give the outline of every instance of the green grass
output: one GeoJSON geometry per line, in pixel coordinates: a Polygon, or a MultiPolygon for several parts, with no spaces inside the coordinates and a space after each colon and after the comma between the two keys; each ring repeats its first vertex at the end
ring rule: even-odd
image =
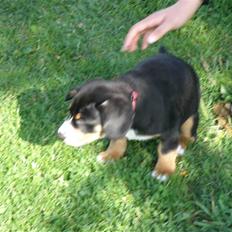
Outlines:
{"type": "Polygon", "coordinates": [[[182,29],[169,34],[159,42],[143,52],[139,51],[132,54],[127,54],[120,52],[123,40],[130,26],[153,11],[164,7],[174,1],[114,1],[106,0],[52,1],[2,0],[0,6],[0,189],[0,231],[46,231],[121,232],[130,231],[181,232],[186,231],[227,232],[232,231],[232,139],[215,125],[215,119],[212,113],[212,104],[221,100],[220,87],[222,82],[227,89],[232,77],[231,65],[232,61],[232,17],[231,12],[232,4],[230,0],[211,1],[209,6],[202,7],[196,16],[182,29]],[[86,80],[98,77],[109,79],[125,72],[141,60],[155,53],[161,44],[177,55],[182,57],[194,66],[201,79],[202,99],[201,117],[198,142],[189,148],[184,158],[179,161],[177,173],[167,183],[161,184],[151,178],[152,163],[156,155],[157,142],[130,142],[127,154],[121,161],[102,166],[95,162],[96,155],[106,147],[108,141],[99,141],[79,149],[75,149],[67,146],[57,139],[56,132],[67,112],[68,104],[64,102],[64,97],[69,88],[79,84],[86,80]],[[184,171],[188,174],[184,177],[179,174],[184,171]]]}

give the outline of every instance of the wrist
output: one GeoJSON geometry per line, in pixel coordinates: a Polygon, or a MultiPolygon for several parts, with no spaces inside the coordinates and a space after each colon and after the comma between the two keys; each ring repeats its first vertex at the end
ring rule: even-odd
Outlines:
{"type": "Polygon", "coordinates": [[[203,4],[205,0],[178,0],[177,3],[185,4],[190,5],[197,8],[197,9],[203,4]]]}
{"type": "Polygon", "coordinates": [[[169,8],[172,13],[175,17],[173,18],[175,19],[174,24],[174,29],[180,28],[182,26],[189,20],[190,20],[203,3],[203,0],[178,0],[176,3],[169,8]]]}
{"type": "Polygon", "coordinates": [[[202,4],[203,4],[204,0],[178,0],[175,5],[177,5],[177,6],[179,10],[184,10],[181,12],[186,12],[186,14],[193,15],[194,15],[197,10],[199,9],[202,4]]]}

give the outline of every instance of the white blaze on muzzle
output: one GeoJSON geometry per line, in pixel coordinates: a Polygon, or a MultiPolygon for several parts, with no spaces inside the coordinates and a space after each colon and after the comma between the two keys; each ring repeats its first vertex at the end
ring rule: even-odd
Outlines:
{"type": "Polygon", "coordinates": [[[58,135],[63,139],[65,144],[76,147],[79,147],[90,143],[99,139],[103,137],[102,133],[102,129],[101,125],[96,125],[92,133],[85,133],[80,130],[81,129],[74,128],[71,122],[72,122],[72,118],[68,120],[67,120],[62,124],[58,130],[58,135]]]}

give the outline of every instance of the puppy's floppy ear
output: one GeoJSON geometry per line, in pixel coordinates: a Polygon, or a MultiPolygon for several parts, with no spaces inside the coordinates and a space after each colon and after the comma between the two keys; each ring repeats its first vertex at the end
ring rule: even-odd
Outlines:
{"type": "Polygon", "coordinates": [[[65,101],[68,101],[75,97],[79,92],[81,89],[83,87],[88,84],[92,82],[94,82],[97,80],[88,80],[90,81],[86,81],[83,85],[82,83],[80,86],[75,87],[75,88],[70,90],[66,96],[65,99],[65,101]]]}
{"type": "Polygon", "coordinates": [[[78,92],[80,91],[81,87],[76,87],[76,88],[69,91],[65,98],[65,101],[69,101],[70,100],[77,95],[78,92]]]}
{"type": "Polygon", "coordinates": [[[133,122],[133,118],[134,114],[132,108],[131,102],[127,99],[126,99],[118,97],[116,98],[108,99],[98,106],[99,112],[100,110],[101,120],[102,126],[104,131],[107,138],[111,139],[115,139],[120,138],[125,136],[127,132],[130,128],[133,122]]]}

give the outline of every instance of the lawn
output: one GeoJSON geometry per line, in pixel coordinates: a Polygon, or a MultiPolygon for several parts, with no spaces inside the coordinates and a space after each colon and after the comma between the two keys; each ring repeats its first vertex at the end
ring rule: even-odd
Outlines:
{"type": "Polygon", "coordinates": [[[221,83],[229,90],[227,83],[232,79],[232,13],[232,0],[218,0],[200,9],[195,17],[182,29],[169,34],[163,39],[145,51],[138,51],[130,54],[120,52],[123,40],[130,26],[155,10],[165,7],[175,1],[162,0],[152,1],[69,0],[32,1],[26,0],[2,0],[0,6],[0,189],[0,231],[34,231],[43,232],[47,231],[120,232],[151,232],[181,232],[188,231],[227,232],[232,231],[232,141],[228,134],[216,125],[212,109],[213,104],[222,100],[221,83]],[[202,102],[200,111],[201,117],[197,142],[189,147],[184,158],[179,160],[177,173],[166,183],[161,183],[151,178],[152,164],[156,156],[157,141],[141,142],[130,142],[126,156],[119,161],[102,166],[96,162],[96,155],[107,146],[107,141],[102,140],[78,149],[67,146],[57,139],[56,132],[67,113],[69,104],[64,101],[65,95],[70,88],[90,79],[99,78],[110,79],[127,71],[140,61],[156,53],[161,44],[167,47],[169,51],[183,58],[194,66],[201,79],[202,102]]]}

